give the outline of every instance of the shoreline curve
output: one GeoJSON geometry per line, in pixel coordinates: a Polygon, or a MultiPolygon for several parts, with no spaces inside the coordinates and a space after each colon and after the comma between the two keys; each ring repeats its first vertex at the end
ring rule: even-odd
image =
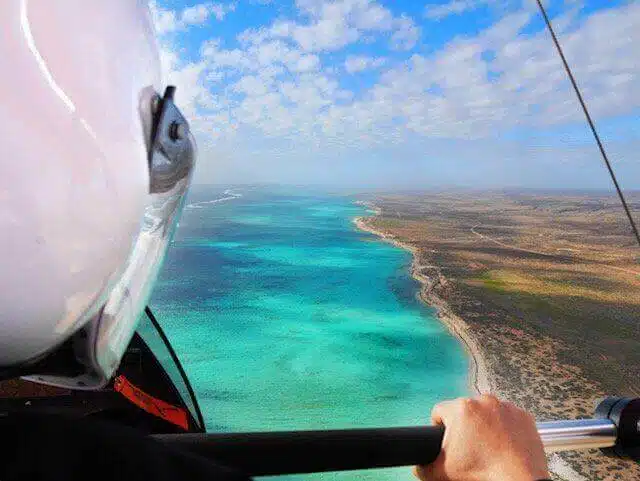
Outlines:
{"type": "Polygon", "coordinates": [[[423,267],[418,257],[418,249],[410,244],[400,241],[391,234],[378,230],[369,224],[368,220],[380,215],[381,210],[374,205],[367,203],[358,203],[372,210],[374,215],[369,217],[363,216],[355,217],[352,222],[360,230],[375,235],[382,240],[412,253],[411,275],[420,285],[419,299],[426,305],[435,309],[438,318],[452,334],[460,340],[469,357],[469,389],[476,394],[481,394],[493,392],[488,365],[479,344],[479,340],[473,334],[464,320],[452,312],[445,300],[436,295],[433,291],[436,286],[447,282],[439,267],[431,265],[428,267],[436,270],[437,274],[432,279],[421,272],[423,267]]]}

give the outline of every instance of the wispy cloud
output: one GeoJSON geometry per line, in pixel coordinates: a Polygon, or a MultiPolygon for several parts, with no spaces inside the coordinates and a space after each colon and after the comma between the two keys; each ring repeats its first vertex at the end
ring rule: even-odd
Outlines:
{"type": "MultiPolygon", "coordinates": [[[[498,12],[504,13],[522,8],[537,11],[538,8],[536,0],[450,0],[449,2],[441,3],[428,3],[424,9],[424,17],[431,20],[438,21],[451,16],[460,15],[474,12],[485,7],[489,7],[498,12]]],[[[569,6],[574,6],[583,3],[583,0],[563,0],[569,6]]],[[[544,5],[547,6],[551,3],[551,0],[542,0],[544,5]]]]}
{"type": "Polygon", "coordinates": [[[242,37],[243,41],[258,43],[269,38],[278,38],[291,39],[305,51],[336,51],[363,38],[365,34],[387,32],[392,34],[392,45],[405,49],[411,49],[416,43],[419,29],[411,18],[395,16],[390,10],[374,0],[338,0],[329,2],[322,0],[297,0],[296,4],[299,10],[301,20],[292,20],[278,21],[270,26],[247,32],[242,37]]]}
{"type": "Polygon", "coordinates": [[[227,14],[234,11],[236,7],[235,3],[226,4],[210,2],[198,4],[185,8],[180,11],[176,11],[162,8],[155,1],[151,1],[150,6],[157,33],[161,35],[181,30],[184,30],[193,25],[201,25],[205,23],[212,17],[219,21],[223,21],[227,14]]]}
{"type": "MultiPolygon", "coordinates": [[[[200,45],[198,58],[185,64],[170,43],[163,43],[163,59],[169,80],[180,86],[179,102],[201,135],[201,142],[219,154],[221,148],[250,159],[258,150],[279,157],[302,158],[336,151],[380,155],[381,150],[440,141],[482,139],[497,142],[503,136],[526,129],[530,138],[536,130],[579,124],[583,120],[560,63],[545,30],[530,28],[535,10],[527,2],[505,11],[492,25],[473,35],[453,35],[437,49],[424,48],[422,32],[427,26],[374,0],[297,0],[295,13],[237,33],[237,39],[211,37],[200,45]],[[372,81],[362,88],[355,88],[344,79],[364,70],[372,81]],[[350,46],[367,46],[372,41],[371,54],[351,53],[350,46]]],[[[596,119],[632,114],[640,105],[640,63],[635,60],[637,47],[640,43],[640,4],[634,3],[577,17],[575,10],[567,9],[553,21],[564,26],[561,41],[596,119]],[[602,40],[603,31],[616,33],[602,40]]],[[[209,5],[206,9],[191,7],[173,13],[173,25],[166,17],[168,11],[156,8],[157,29],[169,33],[201,24],[216,15],[209,5]]],[[[430,13],[434,17],[464,12],[470,2],[453,1],[430,13]]],[[[472,157],[474,148],[464,154],[472,157]]]]}
{"type": "Polygon", "coordinates": [[[448,3],[433,5],[427,5],[425,8],[425,17],[435,20],[439,20],[451,15],[458,15],[468,11],[474,10],[487,3],[487,1],[479,0],[453,0],[448,3]]]}
{"type": "Polygon", "coordinates": [[[346,71],[349,73],[354,73],[373,69],[377,69],[381,67],[386,63],[386,59],[381,57],[377,57],[359,56],[351,55],[346,58],[344,66],[346,71]]]}

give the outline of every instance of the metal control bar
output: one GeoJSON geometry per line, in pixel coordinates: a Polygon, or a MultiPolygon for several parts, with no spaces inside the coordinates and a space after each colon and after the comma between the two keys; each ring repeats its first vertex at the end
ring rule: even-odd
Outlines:
{"type": "MultiPolygon", "coordinates": [[[[252,476],[350,470],[427,464],[435,460],[440,451],[444,429],[436,426],[398,428],[254,433],[157,435],[156,438],[182,449],[187,449],[198,454],[236,468],[252,476]]],[[[586,420],[560,421],[538,423],[538,429],[546,450],[554,452],[568,450],[602,448],[615,446],[616,440],[616,425],[608,419],[590,419],[586,420]]]]}
{"type": "Polygon", "coordinates": [[[586,419],[584,420],[560,421],[545,422],[537,423],[537,427],[545,448],[545,451],[550,452],[569,451],[573,450],[605,448],[613,447],[616,443],[617,435],[617,430],[615,425],[610,419],[586,419]]]}

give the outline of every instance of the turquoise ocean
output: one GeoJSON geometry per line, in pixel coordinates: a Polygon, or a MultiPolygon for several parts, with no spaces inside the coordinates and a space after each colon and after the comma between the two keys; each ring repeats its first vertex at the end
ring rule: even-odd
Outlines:
{"type": "MultiPolygon", "coordinates": [[[[351,197],[292,188],[246,188],[230,189],[196,187],[191,194],[153,297],[150,303],[183,363],[198,397],[209,431],[255,431],[407,426],[428,424],[431,407],[440,400],[467,394],[468,359],[460,344],[437,319],[433,310],[417,301],[418,283],[410,277],[411,254],[355,228],[353,217],[371,214],[351,197]]],[[[408,467],[364,472],[297,476],[288,479],[412,480],[408,467]]]]}

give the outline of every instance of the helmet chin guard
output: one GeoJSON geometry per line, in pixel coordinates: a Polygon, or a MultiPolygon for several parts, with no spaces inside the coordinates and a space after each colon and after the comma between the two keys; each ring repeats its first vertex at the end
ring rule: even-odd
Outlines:
{"type": "Polygon", "coordinates": [[[116,370],[137,326],[139,317],[144,310],[182,210],[194,167],[196,149],[195,140],[190,132],[188,123],[174,103],[175,86],[168,86],[162,99],[149,89],[142,94],[140,110],[142,125],[147,138],[149,174],[149,201],[129,258],[121,276],[114,286],[101,310],[81,329],[73,335],[59,348],[25,369],[30,374],[26,379],[52,385],[77,389],[95,389],[103,387],[110,379],[116,370]]]}

